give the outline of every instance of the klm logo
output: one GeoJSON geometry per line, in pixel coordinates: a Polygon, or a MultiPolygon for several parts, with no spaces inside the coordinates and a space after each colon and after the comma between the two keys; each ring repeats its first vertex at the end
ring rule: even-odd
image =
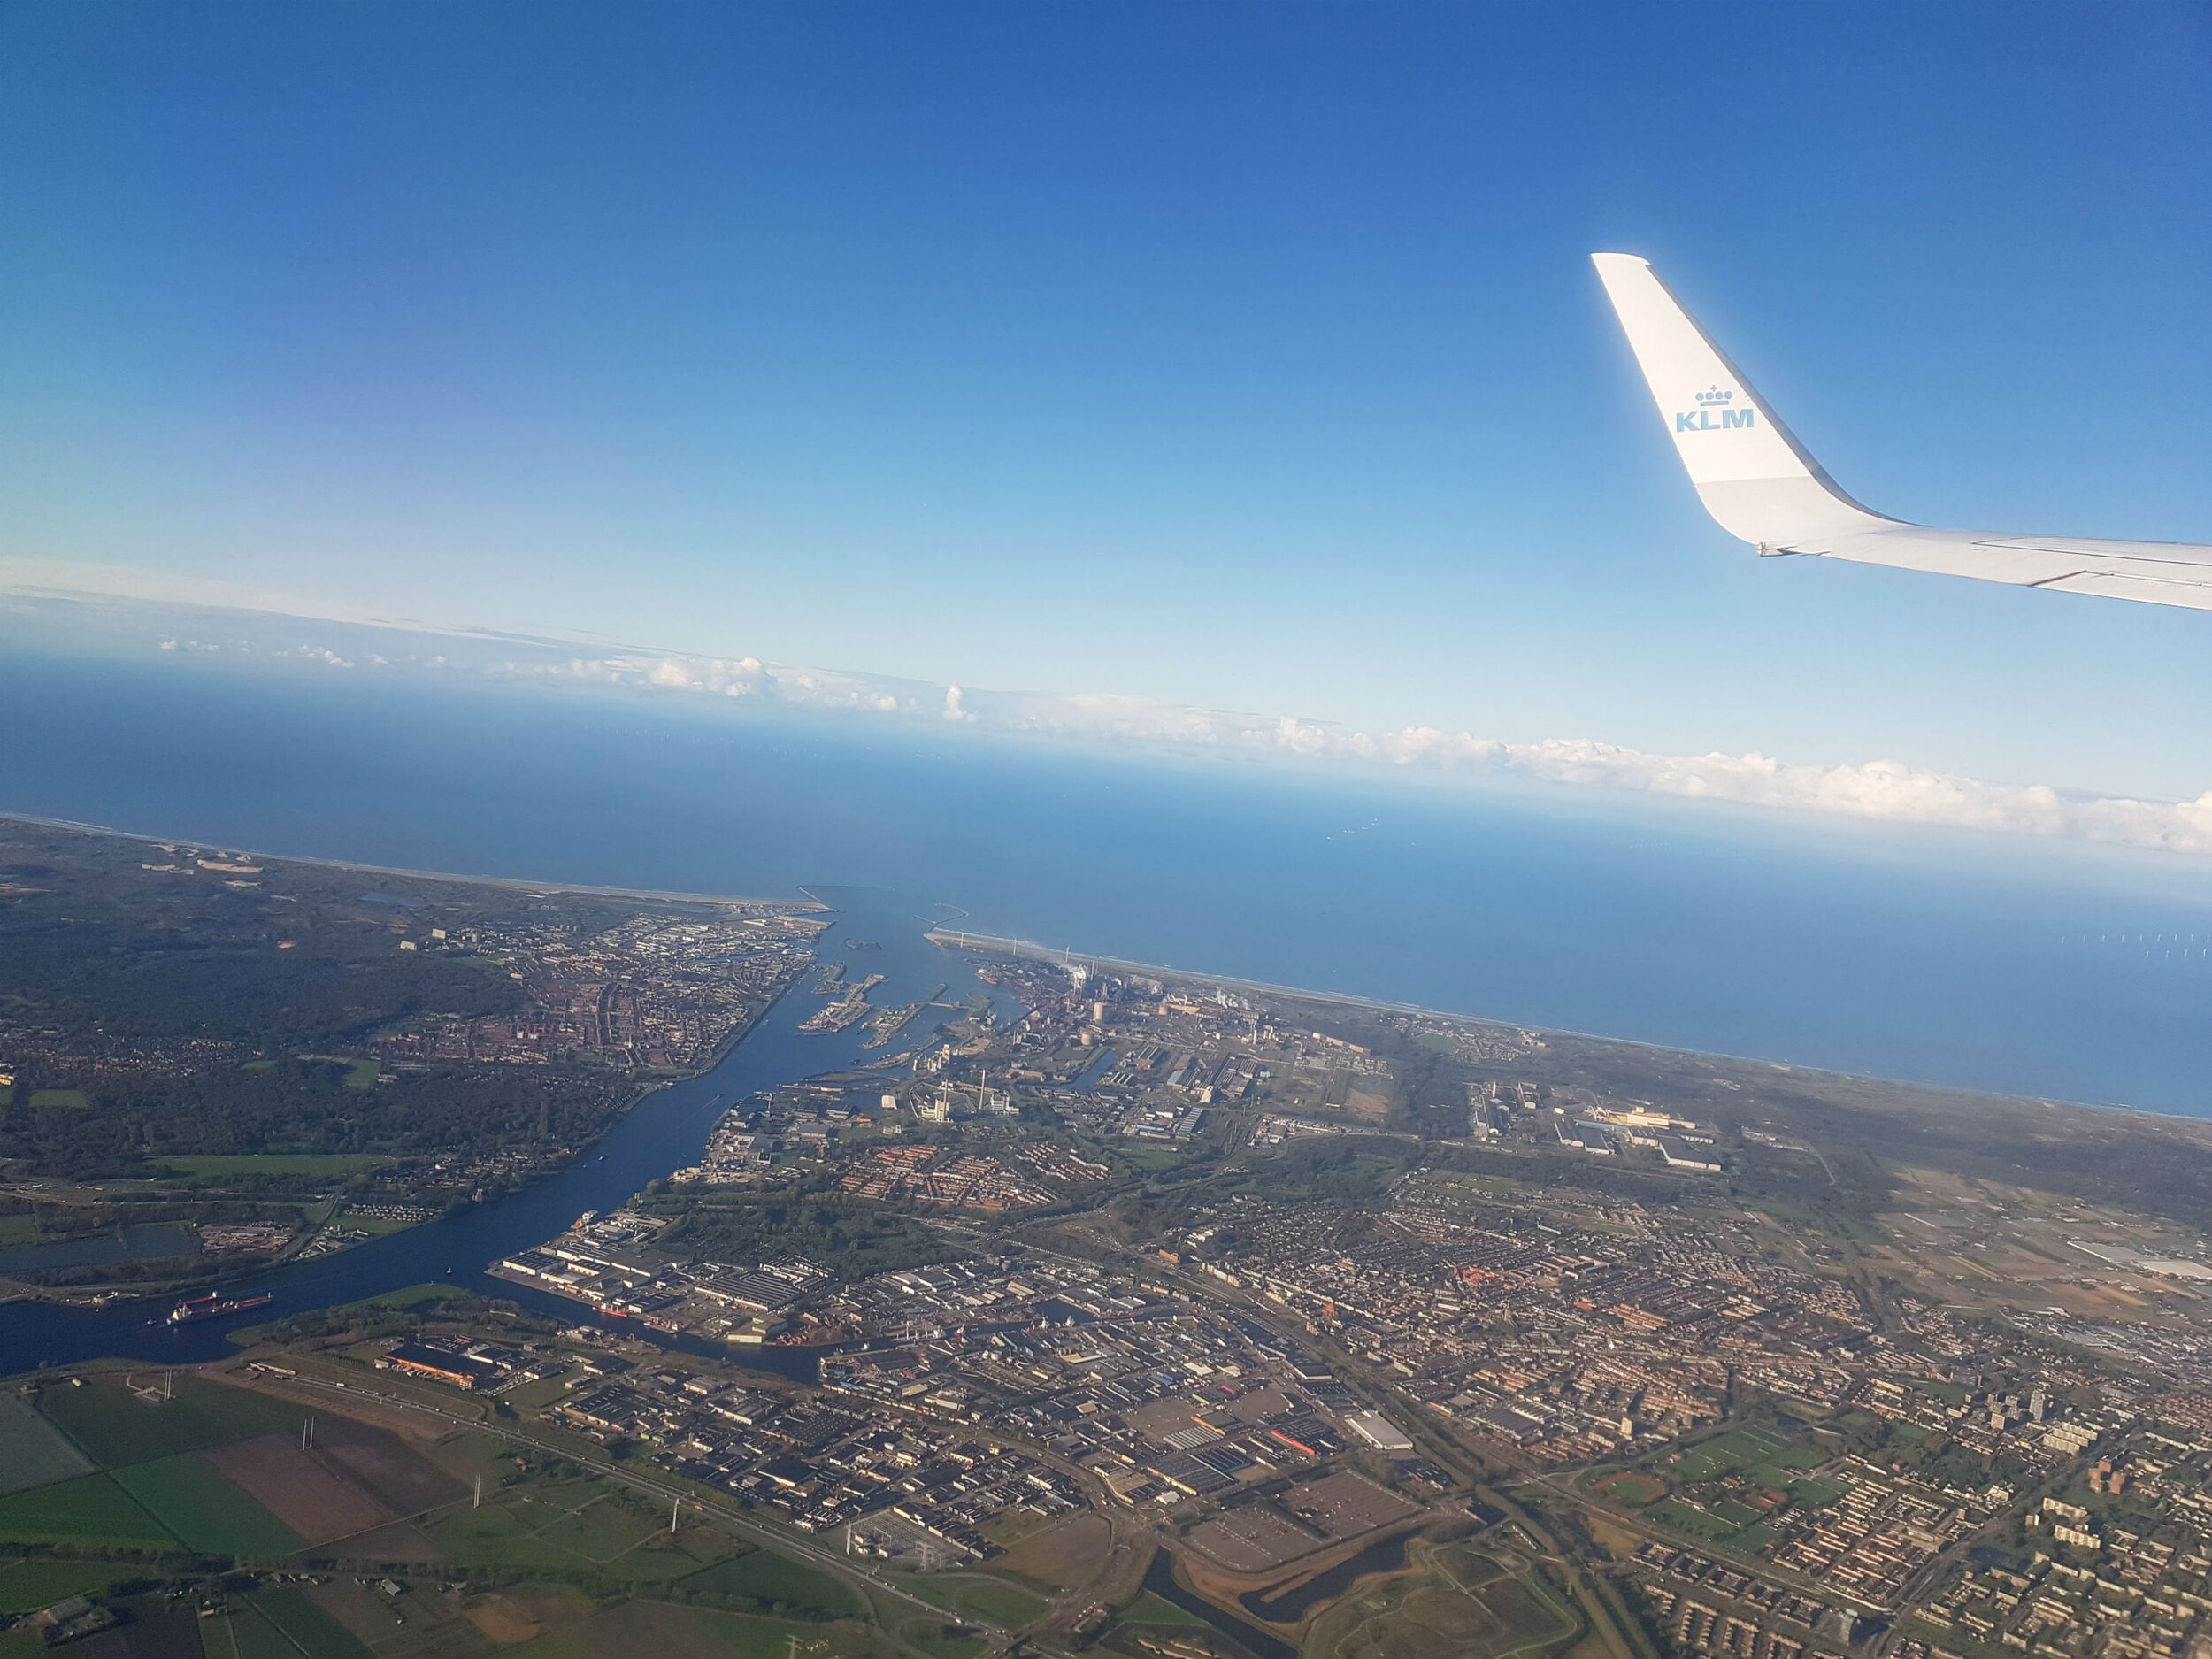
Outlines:
{"type": "Polygon", "coordinates": [[[1675,433],[1750,428],[1755,425],[1755,411],[1752,408],[1736,409],[1732,407],[1733,391],[1716,387],[1695,395],[1700,409],[1687,413],[1676,413],[1675,418],[1675,433]]]}

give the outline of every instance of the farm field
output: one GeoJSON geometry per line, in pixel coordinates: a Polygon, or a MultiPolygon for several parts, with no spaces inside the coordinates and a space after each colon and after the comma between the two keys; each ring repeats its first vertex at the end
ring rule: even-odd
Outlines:
{"type": "Polygon", "coordinates": [[[980,1638],[959,1625],[948,1625],[933,1617],[916,1616],[897,1622],[895,1627],[899,1640],[933,1659],[980,1659],[986,1646],[980,1638]]]}
{"type": "Polygon", "coordinates": [[[369,1649],[312,1600],[307,1591],[296,1585],[280,1585],[257,1590],[250,1598],[257,1611],[293,1644],[295,1651],[313,1655],[316,1659],[366,1659],[369,1649]]]}
{"type": "Polygon", "coordinates": [[[19,1395],[0,1395],[0,1495],[92,1472],[94,1466],[54,1425],[19,1395]]]}
{"type": "Polygon", "coordinates": [[[887,1659],[893,1649],[876,1633],[860,1625],[813,1624],[718,1612],[646,1601],[632,1601],[504,1652],[519,1659],[887,1659]]]}
{"type": "MultiPolygon", "coordinates": [[[[180,1451],[200,1450],[276,1431],[296,1432],[304,1413],[297,1406],[183,1371],[173,1379],[173,1397],[156,1405],[140,1400],[126,1384],[127,1372],[88,1378],[81,1387],[50,1386],[41,1390],[37,1408],[102,1468],[112,1469],[150,1461],[180,1451]]],[[[140,1382],[159,1381],[159,1373],[142,1371],[134,1374],[140,1382]]]]}
{"type": "Polygon", "coordinates": [[[216,1615],[201,1621],[202,1653],[207,1659],[298,1659],[298,1650],[248,1600],[237,1597],[216,1615]]]}
{"type": "Polygon", "coordinates": [[[858,1618],[865,1615],[857,1595],[842,1583],[814,1569],[767,1550],[756,1549],[696,1571],[681,1581],[683,1589],[752,1599],[765,1611],[795,1611],[812,1617],[858,1618]]]}
{"type": "Polygon", "coordinates": [[[444,1559],[471,1566],[588,1576],[611,1585],[665,1585],[739,1554],[744,1548],[722,1533],[692,1526],[671,1534],[664,1514],[634,1502],[607,1483],[592,1478],[531,1479],[487,1497],[481,1508],[462,1505],[426,1522],[420,1530],[444,1559]]]}
{"type": "MultiPolygon", "coordinates": [[[[466,1611],[470,1597],[419,1581],[396,1598],[383,1593],[380,1579],[338,1574],[304,1591],[315,1607],[374,1653],[394,1655],[474,1655],[483,1652],[487,1631],[466,1611]]],[[[526,1617],[510,1620],[496,1640],[508,1642],[525,1640],[541,1633],[546,1626],[526,1617]]],[[[597,1609],[585,1601],[560,1623],[572,1623],[597,1609]]]]}
{"type": "MultiPolygon", "coordinates": [[[[121,1603],[129,1620],[125,1629],[106,1640],[121,1643],[108,1651],[134,1659],[192,1659],[203,1653],[200,1623],[194,1606],[157,1594],[129,1598],[121,1603]]],[[[96,1640],[61,1649],[84,1655],[84,1659],[104,1659],[96,1640]]]]}
{"type": "Polygon", "coordinates": [[[171,1532],[193,1550],[211,1554],[262,1558],[289,1556],[306,1541],[230,1480],[201,1452],[188,1452],[115,1471],[111,1477],[171,1532]]]}
{"type": "Polygon", "coordinates": [[[0,1544],[49,1544],[58,1549],[106,1550],[111,1548],[166,1550],[177,1548],[177,1540],[107,1474],[96,1474],[0,1498],[0,1544]]]}
{"type": "Polygon", "coordinates": [[[372,1650],[323,1610],[300,1587],[285,1584],[230,1597],[219,1613],[200,1622],[201,1653],[213,1659],[299,1659],[303,1653],[318,1659],[370,1659],[372,1650]]]}
{"type": "Polygon", "coordinates": [[[288,1434],[273,1434],[233,1443],[205,1455],[215,1468],[304,1540],[318,1542],[369,1530],[394,1518],[394,1512],[355,1484],[338,1478],[316,1454],[303,1450],[296,1438],[288,1434]]]}
{"type": "MultiPolygon", "coordinates": [[[[0,1401],[0,1470],[18,1482],[40,1474],[61,1477],[0,1494],[0,1544],[50,1548],[65,1556],[119,1551],[158,1555],[186,1550],[245,1560],[288,1558],[311,1542],[357,1536],[380,1560],[436,1561],[442,1551],[404,1520],[467,1497],[469,1486],[395,1432],[183,1371],[167,1379],[173,1397],[148,1401],[127,1379],[151,1391],[164,1374],[150,1371],[88,1375],[79,1386],[48,1386],[34,1406],[17,1396],[0,1401]],[[311,1414],[316,1419],[312,1449],[302,1448],[301,1426],[311,1414]]],[[[693,1572],[715,1555],[638,1548],[654,1529],[642,1516],[610,1532],[607,1516],[569,1520],[576,1538],[557,1537],[541,1548],[565,1565],[604,1569],[606,1555],[634,1552],[617,1575],[622,1582],[661,1582],[693,1572]]],[[[257,1640],[250,1617],[239,1624],[241,1640],[257,1640]]]]}
{"type": "Polygon", "coordinates": [[[118,1578],[133,1576],[135,1570],[123,1563],[85,1563],[35,1558],[17,1558],[0,1565],[0,1616],[16,1616],[43,1608],[72,1596],[101,1589],[118,1578]]]}
{"type": "Polygon", "coordinates": [[[459,1607],[460,1614],[485,1637],[505,1645],[529,1641],[550,1630],[565,1629],[592,1617],[597,1605],[580,1593],[562,1586],[534,1585],[511,1586],[468,1597],[459,1607]]]}

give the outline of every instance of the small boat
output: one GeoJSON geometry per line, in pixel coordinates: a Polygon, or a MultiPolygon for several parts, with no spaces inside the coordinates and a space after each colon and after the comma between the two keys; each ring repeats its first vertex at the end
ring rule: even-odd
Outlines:
{"type": "Polygon", "coordinates": [[[242,1298],[219,1299],[214,1292],[199,1296],[181,1299],[167,1316],[167,1324],[177,1325],[245,1312],[268,1305],[273,1301],[273,1294],[266,1293],[242,1298]]]}

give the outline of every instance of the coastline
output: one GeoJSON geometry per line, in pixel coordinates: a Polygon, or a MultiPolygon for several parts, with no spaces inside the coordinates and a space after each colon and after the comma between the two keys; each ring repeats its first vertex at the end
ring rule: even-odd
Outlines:
{"type": "Polygon", "coordinates": [[[1375,1012],[1415,1017],[1582,1042],[1614,1046],[1678,1060],[1710,1060],[1765,1069],[1786,1077],[1909,1088],[1967,1100],[1993,1101],[2142,1118],[2163,1125],[2194,1125],[2212,1134],[2212,1118],[2126,1104],[2009,1093],[1870,1072],[1857,1072],[1781,1062],[1720,1049],[1691,1048],[1645,1040],[1451,1011],[1346,993],[1311,990],[1229,974],[1134,961],[1010,938],[939,927],[932,927],[924,937],[941,949],[964,949],[1024,960],[1076,964],[1094,970],[1245,991],[1274,998],[1375,1012]]]}
{"type": "MultiPolygon", "coordinates": [[[[657,902],[744,907],[800,914],[831,913],[834,908],[810,895],[797,900],[611,887],[556,880],[538,880],[365,864],[349,860],[291,854],[221,842],[221,849],[275,863],[403,879],[488,887],[529,894],[571,894],[657,902]]],[[[84,822],[0,810],[0,824],[12,823],[103,836],[153,846],[173,842],[215,847],[219,843],[189,836],[150,834],[84,822]]]]}

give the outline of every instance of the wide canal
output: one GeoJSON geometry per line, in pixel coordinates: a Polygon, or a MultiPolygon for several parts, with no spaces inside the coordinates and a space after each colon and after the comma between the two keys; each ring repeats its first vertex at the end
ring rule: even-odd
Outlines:
{"type": "MultiPolygon", "coordinates": [[[[160,1323],[170,1303],[140,1299],[95,1310],[32,1301],[0,1306],[0,1375],[104,1357],[189,1363],[234,1353],[227,1332],[241,1324],[341,1304],[428,1282],[449,1283],[588,1317],[582,1306],[527,1293],[482,1271],[497,1259],[557,1234],[585,1211],[618,1208],[653,1179],[695,1162],[715,1122],[727,1107],[758,1091],[897,1053],[922,1039],[946,1014],[927,1009],[882,1052],[864,1051],[864,1024],[837,1033],[803,1033],[797,1026],[822,1005],[808,990],[811,977],[799,981],[708,1073],[651,1092],[572,1166],[518,1194],[340,1252],[227,1284],[226,1295],[273,1294],[271,1306],[243,1319],[173,1326],[160,1323]]],[[[825,888],[812,890],[835,910],[832,926],[820,935],[816,949],[822,963],[844,962],[853,978],[880,972],[886,981],[871,996],[877,1007],[914,1002],[949,979],[948,1002],[987,990],[923,936],[940,915],[910,896],[872,889],[825,888]],[[876,951],[848,950],[847,940],[876,944],[876,951]]],[[[1018,1003],[993,993],[1002,1018],[1019,1012],[1018,1003]]]]}

